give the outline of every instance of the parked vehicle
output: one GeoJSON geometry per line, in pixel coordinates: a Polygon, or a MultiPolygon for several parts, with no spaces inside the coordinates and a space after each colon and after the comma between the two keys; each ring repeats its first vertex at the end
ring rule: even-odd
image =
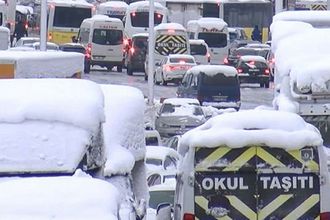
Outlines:
{"type": "Polygon", "coordinates": [[[122,72],[123,62],[123,31],[124,29],[122,21],[116,18],[111,18],[107,16],[103,15],[96,15],[91,18],[87,18],[81,23],[78,35],[78,39],[80,43],[84,45],[88,54],[90,58],[90,66],[98,65],[102,67],[106,67],[110,71],[115,65],[118,72],[122,72]]]}
{"type": "Polygon", "coordinates": [[[269,88],[270,76],[270,69],[267,62],[264,57],[258,56],[241,56],[236,66],[240,82],[241,83],[259,83],[260,87],[264,87],[269,88]]]}
{"type": "MultiPolygon", "coordinates": [[[[21,46],[13,47],[9,48],[9,50],[18,51],[27,51],[40,50],[40,42],[38,41],[39,42],[27,43],[21,46]]],[[[59,50],[59,46],[57,44],[50,42],[46,42],[46,50],[57,51],[59,50]]]]}
{"type": "Polygon", "coordinates": [[[85,73],[89,73],[90,71],[90,57],[86,50],[86,49],[82,44],[78,43],[64,43],[66,44],[59,45],[59,50],[66,52],[74,52],[81,53],[85,55],[84,66],[84,71],[85,73]]]}
{"type": "Polygon", "coordinates": [[[164,100],[156,117],[155,123],[155,127],[158,131],[162,137],[169,137],[180,134],[180,135],[186,132],[191,129],[196,127],[202,124],[207,120],[202,109],[197,99],[179,98],[170,98],[164,100]]]}
{"type": "Polygon", "coordinates": [[[193,56],[189,55],[177,54],[170,54],[162,60],[161,61],[160,63],[156,63],[156,66],[154,80],[155,84],[158,85],[162,82],[162,85],[167,85],[167,83],[172,82],[177,84],[181,82],[183,77],[187,70],[197,65],[193,56]]]}
{"type": "Polygon", "coordinates": [[[145,164],[146,164],[147,169],[147,173],[150,173],[156,171],[172,170],[176,170],[180,157],[178,153],[174,150],[167,147],[161,146],[146,146],[145,164]]]}
{"type": "Polygon", "coordinates": [[[189,40],[191,55],[194,57],[197,64],[209,64],[210,62],[210,53],[209,48],[205,41],[203,40],[191,40],[193,39],[189,40]]]}
{"type": "MultiPolygon", "coordinates": [[[[0,51],[1,50],[7,50],[10,46],[10,29],[9,29],[6,27],[2,27],[0,23],[0,51]]],[[[1,23],[1,10],[0,12],[0,21],[1,23]]],[[[0,6],[1,8],[1,4],[0,2],[0,6]]]]}
{"type": "Polygon", "coordinates": [[[144,66],[145,64],[147,51],[148,49],[148,38],[149,34],[147,33],[140,33],[136,34],[133,34],[129,48],[125,54],[125,65],[127,69],[127,74],[132,76],[134,72],[145,72],[144,66]]]}
{"type": "MultiPolygon", "coordinates": [[[[173,209],[174,213],[174,219],[219,219],[223,218],[252,220],[277,218],[282,219],[311,219],[317,216],[321,219],[328,219],[330,213],[329,196],[327,192],[330,190],[330,177],[327,167],[327,158],[320,133],[315,127],[306,123],[298,114],[281,111],[265,110],[248,110],[216,116],[203,125],[183,135],[179,150],[184,159],[178,169],[177,182],[173,209]]],[[[159,214],[167,214],[158,210],[158,219],[170,219],[159,214]]],[[[163,204],[162,210],[171,211],[167,207],[163,204]]]]}
{"type": "Polygon", "coordinates": [[[206,106],[212,106],[218,108],[234,108],[238,110],[241,104],[240,97],[240,84],[237,71],[234,67],[223,65],[200,65],[194,67],[187,71],[182,81],[182,84],[178,87],[177,92],[177,96],[183,98],[193,98],[198,99],[201,105],[206,106]]]}
{"type": "Polygon", "coordinates": [[[167,183],[175,183],[176,181],[175,176],[176,178],[176,170],[168,170],[164,171],[159,171],[149,172],[148,176],[147,177],[147,183],[149,187],[156,185],[167,183]]]}
{"type": "Polygon", "coordinates": [[[153,129],[151,130],[145,130],[145,138],[146,146],[161,146],[162,144],[161,137],[158,131],[153,129]]]}

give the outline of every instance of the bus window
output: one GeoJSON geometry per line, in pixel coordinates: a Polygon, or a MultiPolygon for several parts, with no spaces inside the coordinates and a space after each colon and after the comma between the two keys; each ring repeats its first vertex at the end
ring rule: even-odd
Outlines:
{"type": "Polygon", "coordinates": [[[223,33],[210,33],[202,32],[198,34],[198,39],[202,39],[207,43],[209,47],[226,47],[227,45],[227,34],[223,33]]]}
{"type": "Polygon", "coordinates": [[[64,7],[58,6],[55,8],[54,21],[53,26],[56,27],[66,27],[79,28],[82,21],[86,18],[92,17],[92,13],[91,8],[84,8],[64,7]]]}
{"type": "Polygon", "coordinates": [[[117,45],[122,44],[123,40],[123,32],[119,30],[111,30],[99,29],[95,29],[93,33],[93,43],[104,45],[117,45]]]}
{"type": "Polygon", "coordinates": [[[203,5],[203,9],[202,13],[203,13],[202,17],[214,17],[219,18],[220,13],[219,12],[219,5],[214,3],[204,3],[203,5]]]}
{"type": "MultiPolygon", "coordinates": [[[[149,12],[134,12],[130,14],[132,23],[133,28],[134,27],[149,27],[149,12]]],[[[157,25],[161,23],[163,18],[163,15],[161,14],[154,13],[154,24],[157,25]]]]}

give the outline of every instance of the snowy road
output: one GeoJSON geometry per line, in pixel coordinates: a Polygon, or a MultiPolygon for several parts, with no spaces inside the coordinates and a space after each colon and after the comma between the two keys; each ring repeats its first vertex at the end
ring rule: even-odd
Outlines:
{"type": "MultiPolygon", "coordinates": [[[[148,96],[148,87],[147,83],[144,79],[143,73],[136,73],[132,76],[128,76],[125,69],[121,74],[115,71],[108,72],[105,68],[103,69],[99,68],[91,71],[90,74],[85,74],[84,78],[89,79],[95,82],[103,84],[112,84],[125,85],[132,86],[138,88],[142,91],[145,96],[148,96]]],[[[271,107],[273,96],[273,89],[260,88],[257,84],[247,85],[241,85],[241,91],[242,109],[249,109],[254,108],[260,105],[263,105],[271,107]]],[[[173,84],[170,84],[166,86],[156,85],[154,87],[154,96],[156,100],[162,97],[176,97],[176,92],[177,86],[173,84]]]]}

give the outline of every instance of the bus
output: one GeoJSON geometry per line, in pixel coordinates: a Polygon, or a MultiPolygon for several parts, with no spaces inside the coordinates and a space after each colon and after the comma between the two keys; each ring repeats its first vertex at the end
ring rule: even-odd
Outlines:
{"type": "Polygon", "coordinates": [[[262,30],[262,42],[267,42],[268,38],[269,27],[272,21],[273,11],[273,3],[269,0],[246,0],[242,1],[232,0],[220,0],[222,1],[214,0],[166,0],[166,6],[168,9],[170,22],[175,22],[186,26],[189,20],[197,20],[202,17],[209,17],[222,18],[228,25],[228,27],[243,27],[249,38],[251,38],[252,31],[255,25],[258,25],[259,29],[262,30]]]}
{"type": "Polygon", "coordinates": [[[76,36],[79,30],[81,23],[84,19],[92,17],[95,12],[95,7],[91,4],[88,3],[84,0],[48,0],[48,41],[59,44],[67,43],[72,42],[72,37],[76,36]]]}
{"type": "MultiPolygon", "coordinates": [[[[130,4],[127,9],[126,14],[124,18],[125,30],[125,35],[127,39],[131,39],[131,38],[133,34],[142,33],[148,33],[149,25],[149,1],[138,1],[140,2],[135,2],[130,4]]],[[[167,21],[167,9],[159,3],[155,2],[154,6],[154,22],[155,26],[162,23],[166,23],[167,21]]]]}
{"type": "Polygon", "coordinates": [[[197,20],[192,20],[188,22],[187,27],[188,34],[190,39],[201,39],[205,41],[210,49],[210,64],[224,64],[224,59],[228,56],[229,44],[230,46],[228,28],[226,22],[219,18],[201,18],[197,20]]]}
{"type": "Polygon", "coordinates": [[[301,0],[297,0],[295,1],[294,10],[316,10],[318,11],[323,10],[323,11],[327,10],[327,0],[322,0],[324,1],[319,0],[315,1],[308,0],[304,0],[300,1],[301,0]]]}
{"type": "Polygon", "coordinates": [[[98,5],[96,10],[96,14],[99,14],[106,15],[113,18],[117,18],[121,20],[123,20],[124,17],[128,6],[127,3],[126,3],[122,1],[107,1],[109,2],[105,2],[98,5]]]}

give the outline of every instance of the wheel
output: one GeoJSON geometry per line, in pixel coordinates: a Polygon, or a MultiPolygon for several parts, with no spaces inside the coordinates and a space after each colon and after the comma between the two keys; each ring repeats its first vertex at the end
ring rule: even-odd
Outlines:
{"type": "Polygon", "coordinates": [[[133,73],[132,69],[130,65],[128,65],[127,68],[127,75],[133,75],[133,73]]]}
{"type": "Polygon", "coordinates": [[[156,78],[156,73],[154,73],[154,84],[159,85],[160,85],[160,81],[159,83],[156,78]]]}
{"type": "Polygon", "coordinates": [[[117,65],[117,72],[122,72],[122,65],[117,65]]]}
{"type": "Polygon", "coordinates": [[[167,83],[164,79],[163,73],[161,74],[162,78],[162,85],[166,86],[167,84],[167,83]]]}
{"type": "Polygon", "coordinates": [[[270,82],[268,81],[264,83],[265,88],[269,88],[270,82]]]}

